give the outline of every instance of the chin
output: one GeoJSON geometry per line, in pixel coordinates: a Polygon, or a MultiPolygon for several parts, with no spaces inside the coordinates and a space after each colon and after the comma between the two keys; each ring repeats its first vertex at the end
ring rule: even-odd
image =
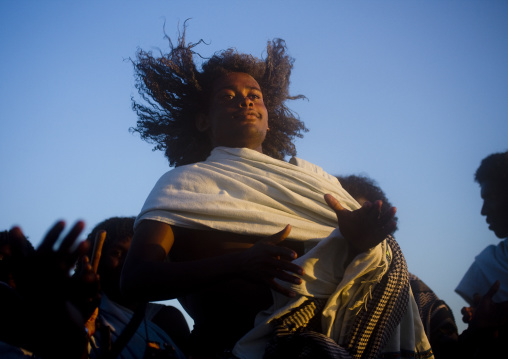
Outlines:
{"type": "Polygon", "coordinates": [[[499,239],[503,239],[508,238],[508,233],[506,232],[500,232],[499,235],[496,231],[495,233],[496,235],[499,239]]]}
{"type": "Polygon", "coordinates": [[[495,234],[497,237],[501,239],[508,238],[508,229],[502,228],[494,229],[496,228],[491,228],[491,229],[495,234]]]}

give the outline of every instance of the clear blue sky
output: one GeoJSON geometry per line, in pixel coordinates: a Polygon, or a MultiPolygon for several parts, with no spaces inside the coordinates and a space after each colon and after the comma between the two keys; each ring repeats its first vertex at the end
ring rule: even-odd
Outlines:
{"type": "Polygon", "coordinates": [[[188,1],[53,1],[4,0],[0,2],[0,167],[0,230],[19,224],[36,245],[56,219],[65,219],[70,225],[79,218],[87,221],[86,233],[99,221],[112,216],[136,215],[157,178],[170,168],[162,154],[127,130],[137,122],[131,107],[131,97],[137,97],[130,57],[134,57],[137,49],[165,51],[169,48],[163,31],[175,39],[179,24],[189,17],[188,41],[205,40],[208,44],[196,48],[204,57],[229,46],[261,57],[269,39],[284,38],[295,61],[291,90],[293,94],[305,94],[309,99],[291,104],[311,131],[297,142],[298,156],[321,166],[333,174],[363,173],[377,180],[398,210],[399,230],[396,234],[411,271],[420,277],[452,307],[461,330],[460,308],[465,304],[453,290],[479,250],[498,241],[480,215],[481,200],[472,176],[482,158],[491,153],[508,150],[508,2],[504,1],[188,1]]]}

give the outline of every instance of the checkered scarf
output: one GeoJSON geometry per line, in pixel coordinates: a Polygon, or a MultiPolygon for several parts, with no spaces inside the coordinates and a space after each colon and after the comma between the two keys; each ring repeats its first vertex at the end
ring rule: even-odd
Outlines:
{"type": "Polygon", "coordinates": [[[301,305],[280,318],[275,319],[270,323],[275,327],[263,359],[286,358],[341,358],[345,359],[356,358],[377,358],[402,318],[406,311],[409,298],[409,281],[406,263],[398,244],[390,236],[387,240],[392,252],[392,257],[390,267],[384,277],[374,288],[371,301],[370,299],[365,309],[356,316],[345,346],[340,346],[331,339],[320,333],[320,320],[322,311],[326,301],[325,299],[310,298],[301,305]]]}

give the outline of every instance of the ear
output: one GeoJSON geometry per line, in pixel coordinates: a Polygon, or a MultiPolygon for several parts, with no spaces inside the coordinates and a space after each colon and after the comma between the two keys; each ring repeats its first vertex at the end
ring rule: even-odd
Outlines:
{"type": "Polygon", "coordinates": [[[210,127],[210,122],[209,124],[208,117],[203,113],[199,113],[196,118],[195,122],[196,128],[197,128],[199,132],[203,132],[207,131],[210,127]]]}

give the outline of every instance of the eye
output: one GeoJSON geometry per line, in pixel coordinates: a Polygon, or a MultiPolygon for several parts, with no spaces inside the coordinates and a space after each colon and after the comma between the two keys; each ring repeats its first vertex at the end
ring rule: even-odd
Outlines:
{"type": "Polygon", "coordinates": [[[255,100],[260,100],[262,99],[262,95],[256,91],[257,92],[252,92],[248,95],[250,99],[255,100]]]}
{"type": "Polygon", "coordinates": [[[123,254],[121,250],[117,249],[112,249],[109,251],[109,255],[114,258],[121,258],[123,254]]]}
{"type": "Polygon", "coordinates": [[[221,91],[223,92],[219,92],[216,96],[217,96],[216,98],[221,101],[229,101],[234,99],[235,98],[235,94],[229,91],[221,91]]]}

